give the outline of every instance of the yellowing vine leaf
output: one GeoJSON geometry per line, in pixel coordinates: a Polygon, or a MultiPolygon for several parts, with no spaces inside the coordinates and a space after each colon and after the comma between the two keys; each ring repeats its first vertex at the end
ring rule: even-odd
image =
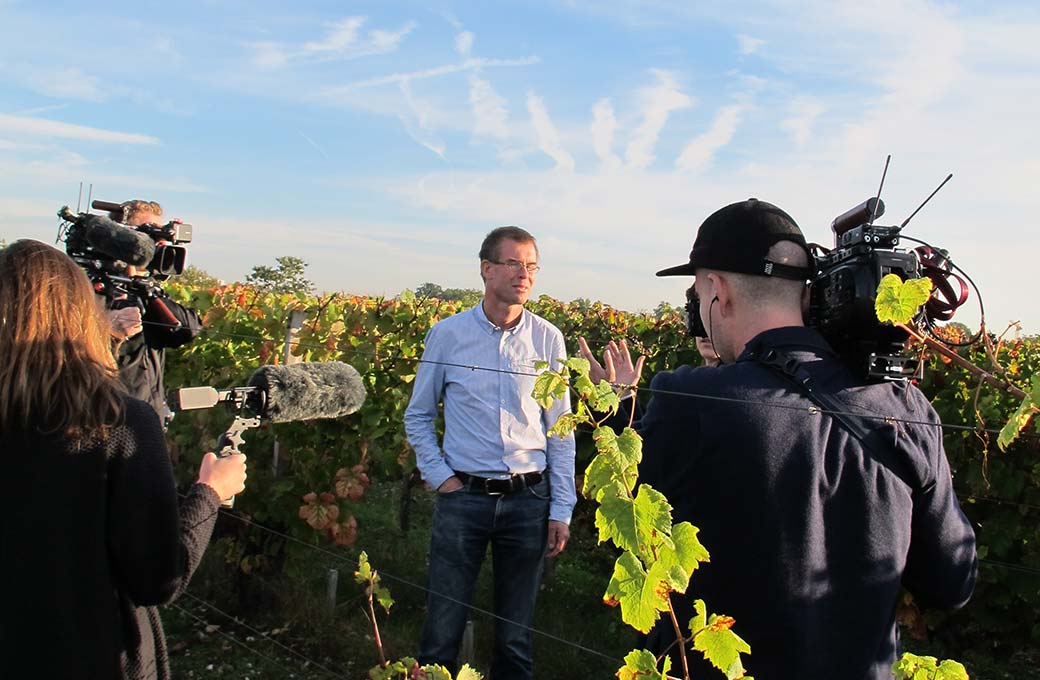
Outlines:
{"type": "Polygon", "coordinates": [[[543,371],[536,379],[532,395],[538,404],[544,409],[548,409],[555,400],[564,398],[568,386],[566,380],[561,374],[550,371],[543,371]]]}
{"type": "MultiPolygon", "coordinates": [[[[729,680],[746,677],[740,658],[741,653],[750,654],[751,650],[749,645],[731,630],[735,622],[731,617],[713,615],[707,619],[706,625],[694,633],[693,643],[694,649],[703,653],[705,659],[724,673],[729,680]]],[[[698,614],[702,615],[703,609],[699,609],[698,614]]]]}
{"type": "Polygon", "coordinates": [[[671,533],[671,543],[664,543],[658,547],[658,562],[669,569],[669,573],[676,573],[676,578],[670,582],[672,589],[681,593],[685,593],[694,570],[698,567],[700,562],[709,562],[709,553],[698,540],[697,535],[699,530],[687,521],[674,526],[671,533]]]}
{"type": "Polygon", "coordinates": [[[621,680],[666,680],[671,664],[670,657],[665,656],[662,668],[658,670],[655,656],[647,650],[633,650],[624,657],[625,665],[615,674],[621,680]]]}
{"type": "Polygon", "coordinates": [[[999,448],[1003,451],[1015,440],[1035,413],[1040,410],[1040,375],[1033,375],[1031,388],[1017,410],[1001,430],[997,440],[999,448]]]}
{"type": "Polygon", "coordinates": [[[651,567],[649,572],[645,571],[641,562],[633,553],[627,551],[616,560],[613,574],[603,598],[605,603],[612,605],[620,605],[624,622],[643,633],[647,633],[658,619],[660,612],[667,611],[669,606],[668,599],[669,588],[664,570],[656,564],[651,567]]]}
{"type": "Polygon", "coordinates": [[[354,574],[355,580],[358,583],[366,586],[366,596],[371,596],[376,599],[388,614],[394,602],[388,589],[382,585],[377,571],[372,569],[366,552],[362,551],[359,556],[358,569],[354,574]]]}
{"type": "Polygon", "coordinates": [[[969,680],[969,676],[964,666],[954,660],[944,660],[940,663],[937,658],[932,656],[918,656],[907,652],[892,667],[896,680],[969,680]]]}
{"type": "Polygon", "coordinates": [[[932,281],[927,278],[910,279],[904,282],[897,274],[887,274],[881,281],[878,287],[875,303],[875,310],[879,321],[895,324],[900,323],[910,323],[921,306],[926,303],[930,296],[932,288],[932,281]]]}
{"type": "Polygon", "coordinates": [[[671,508],[663,494],[643,484],[634,500],[626,494],[610,493],[615,487],[608,487],[601,497],[601,506],[597,509],[595,522],[599,532],[599,542],[611,540],[622,549],[633,552],[645,560],[653,559],[652,548],[663,543],[671,543],[671,508]]]}

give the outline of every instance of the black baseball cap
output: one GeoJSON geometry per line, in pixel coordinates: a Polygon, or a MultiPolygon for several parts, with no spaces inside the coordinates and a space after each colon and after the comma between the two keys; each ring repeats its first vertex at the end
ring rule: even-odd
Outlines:
{"type": "Polygon", "coordinates": [[[725,206],[708,217],[699,228],[687,263],[657,271],[656,276],[694,275],[697,268],[706,268],[730,272],[767,276],[795,280],[809,280],[814,273],[813,258],[799,227],[788,214],[773,204],[753,198],[725,206]],[[797,267],[770,261],[767,257],[768,250],[779,241],[791,241],[802,247],[807,252],[809,267],[797,267]]]}

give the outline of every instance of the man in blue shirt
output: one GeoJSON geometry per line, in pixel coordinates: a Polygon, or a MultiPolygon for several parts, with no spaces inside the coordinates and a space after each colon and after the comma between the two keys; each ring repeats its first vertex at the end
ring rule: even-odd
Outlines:
{"type": "Polygon", "coordinates": [[[507,226],[490,231],[480,248],[480,273],[485,285],[484,299],[476,307],[438,322],[429,332],[405,417],[406,431],[424,481],[437,491],[430,549],[428,610],[419,653],[419,663],[439,663],[454,671],[474,585],[489,542],[492,548],[495,611],[506,620],[497,619],[491,676],[494,680],[533,679],[531,624],[544,556],[558,556],[569,539],[569,523],[575,500],[573,435],[563,439],[546,435],[559,416],[570,411],[569,397],[557,401],[545,411],[531,397],[537,373],[536,362],[547,361],[555,371],[566,354],[562,333],[548,321],[524,309],[539,268],[536,240],[522,228],[507,226]],[[439,403],[443,403],[445,427],[443,443],[439,443],[435,428],[439,403]]]}

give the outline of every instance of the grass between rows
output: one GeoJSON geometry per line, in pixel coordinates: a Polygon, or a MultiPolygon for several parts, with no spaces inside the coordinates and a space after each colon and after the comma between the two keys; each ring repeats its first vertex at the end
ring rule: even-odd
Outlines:
{"type": "MultiPolygon", "coordinates": [[[[361,679],[380,661],[365,608],[363,589],[352,580],[358,553],[364,549],[396,601],[388,616],[377,607],[377,618],[388,659],[415,655],[425,612],[426,557],[434,496],[422,490],[413,490],[409,531],[400,530],[399,511],[403,487],[395,482],[375,483],[354,510],[360,527],[356,545],[349,548],[321,547],[341,557],[291,544],[285,572],[255,570],[248,574],[226,560],[219,542],[211,548],[188,590],[189,595],[163,610],[174,678],[336,678],[361,679]],[[336,605],[330,610],[326,596],[328,569],[339,569],[336,605]]],[[[637,634],[621,622],[620,612],[601,603],[616,555],[606,546],[598,546],[588,509],[580,507],[572,526],[572,542],[556,563],[539,596],[534,628],[574,644],[567,644],[535,634],[536,678],[612,678],[621,664],[621,658],[638,644],[637,634]]],[[[996,660],[977,653],[959,659],[976,680],[1038,677],[1036,652],[1025,651],[1009,659],[996,660]]],[[[486,675],[490,664],[494,620],[474,611],[474,657],[470,662],[486,675]]],[[[485,610],[492,610],[490,562],[488,558],[478,580],[474,605],[485,610]]],[[[907,640],[910,650],[945,657],[947,653],[907,640]]],[[[222,517],[217,531],[235,531],[241,526],[232,518],[222,517]]]]}

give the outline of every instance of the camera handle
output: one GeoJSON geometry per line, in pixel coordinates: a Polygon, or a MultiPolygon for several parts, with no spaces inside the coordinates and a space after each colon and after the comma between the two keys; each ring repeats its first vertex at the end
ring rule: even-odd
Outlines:
{"type": "MultiPolygon", "coordinates": [[[[256,428],[261,424],[259,416],[247,417],[236,415],[228,430],[222,434],[218,440],[218,456],[223,457],[234,454],[241,453],[240,447],[244,442],[243,434],[246,430],[256,428]]],[[[234,496],[220,503],[223,507],[232,508],[234,504],[234,496]]]]}

